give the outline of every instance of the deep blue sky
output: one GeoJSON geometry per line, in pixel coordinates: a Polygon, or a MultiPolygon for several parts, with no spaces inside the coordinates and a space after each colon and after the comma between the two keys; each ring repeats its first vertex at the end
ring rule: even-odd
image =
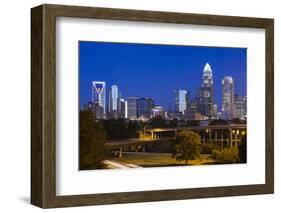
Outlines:
{"type": "Polygon", "coordinates": [[[80,106],[91,100],[91,81],[106,81],[107,93],[111,85],[116,84],[121,92],[124,99],[130,96],[146,97],[150,97],[155,100],[155,104],[163,106],[167,109],[174,106],[174,89],[185,89],[189,90],[191,94],[191,98],[195,97],[197,89],[201,86],[201,80],[204,66],[207,61],[210,65],[213,71],[214,89],[214,102],[219,105],[219,110],[221,109],[222,93],[221,81],[224,76],[233,76],[235,87],[235,93],[242,95],[246,95],[246,66],[247,48],[202,47],[198,46],[184,46],[166,45],[142,44],[116,43],[79,41],[79,74],[80,106]]]}

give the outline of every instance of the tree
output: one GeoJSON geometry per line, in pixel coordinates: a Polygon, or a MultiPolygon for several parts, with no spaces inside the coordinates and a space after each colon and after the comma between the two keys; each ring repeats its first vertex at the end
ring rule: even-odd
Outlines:
{"type": "Polygon", "coordinates": [[[218,145],[217,145],[213,143],[205,143],[201,145],[201,154],[212,154],[213,150],[215,150],[219,149],[218,145]]]}
{"type": "Polygon", "coordinates": [[[235,118],[231,120],[231,123],[238,124],[243,124],[247,123],[239,118],[235,118]]]}
{"type": "Polygon", "coordinates": [[[219,151],[220,150],[213,150],[213,152],[210,158],[214,159],[216,163],[223,164],[225,164],[238,163],[240,159],[239,158],[239,152],[237,147],[234,147],[230,148],[226,148],[219,151]]]}
{"type": "Polygon", "coordinates": [[[195,126],[199,126],[200,124],[201,123],[197,120],[191,120],[187,121],[187,122],[186,126],[190,127],[195,126]]]}
{"type": "Polygon", "coordinates": [[[188,160],[192,160],[198,158],[200,155],[201,148],[200,147],[201,142],[200,141],[200,135],[197,134],[197,133],[190,131],[183,131],[178,134],[175,142],[174,151],[172,158],[174,158],[178,161],[185,161],[185,164],[188,164],[188,160]]]}
{"type": "Polygon", "coordinates": [[[161,116],[157,116],[153,118],[150,120],[150,126],[153,128],[160,128],[167,127],[165,119],[164,120],[161,116]]]}
{"type": "Polygon", "coordinates": [[[178,125],[178,119],[174,118],[174,119],[170,121],[169,126],[170,127],[177,127],[178,125]]]}
{"type": "Polygon", "coordinates": [[[211,121],[209,125],[228,125],[229,123],[225,120],[217,119],[219,120],[215,120],[211,121]]]}
{"type": "Polygon", "coordinates": [[[246,135],[244,135],[241,140],[241,142],[238,148],[239,150],[239,154],[240,162],[242,163],[246,163],[247,161],[247,139],[246,135]]]}
{"type": "Polygon", "coordinates": [[[80,120],[79,137],[79,148],[80,156],[79,154],[80,164],[80,169],[84,170],[85,169],[96,169],[103,168],[103,162],[105,155],[106,150],[105,147],[105,137],[106,139],[105,133],[100,122],[96,121],[94,116],[92,112],[88,110],[83,110],[85,111],[80,111],[80,115],[79,122],[80,120]]]}
{"type": "Polygon", "coordinates": [[[120,119],[112,119],[108,120],[102,120],[103,126],[104,131],[108,134],[106,134],[107,139],[119,139],[126,138],[128,137],[127,128],[125,121],[126,120],[120,119]]]}
{"type": "Polygon", "coordinates": [[[127,131],[127,138],[133,138],[137,137],[138,126],[137,121],[130,120],[128,124],[127,131]]]}

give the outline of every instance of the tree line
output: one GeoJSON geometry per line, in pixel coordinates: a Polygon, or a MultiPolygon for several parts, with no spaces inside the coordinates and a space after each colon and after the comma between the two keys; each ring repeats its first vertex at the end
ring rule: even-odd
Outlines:
{"type": "MultiPolygon", "coordinates": [[[[134,121],[124,122],[126,121],[121,119],[113,120],[96,120],[91,111],[85,110],[80,112],[79,121],[79,166],[81,170],[86,169],[96,169],[105,168],[103,162],[106,157],[106,140],[110,139],[133,138],[137,136],[138,132],[144,128],[145,123],[134,121]]],[[[233,163],[246,162],[247,153],[246,136],[243,137],[241,143],[237,149],[237,147],[221,149],[213,144],[201,144],[200,134],[190,131],[182,131],[177,135],[176,139],[172,144],[172,157],[179,161],[183,161],[186,165],[191,160],[200,158],[200,154],[205,153],[210,154],[210,156],[215,162],[220,164],[225,163],[233,163]]],[[[154,125],[158,127],[161,126],[162,119],[156,118],[151,121],[150,125],[154,127],[154,125]]]]}

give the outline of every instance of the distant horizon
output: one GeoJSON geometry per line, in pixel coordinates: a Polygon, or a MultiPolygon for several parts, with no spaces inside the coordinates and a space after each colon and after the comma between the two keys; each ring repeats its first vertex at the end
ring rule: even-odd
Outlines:
{"type": "Polygon", "coordinates": [[[106,102],[108,106],[108,93],[111,86],[116,84],[121,94],[121,98],[126,100],[128,97],[151,98],[155,101],[155,105],[162,106],[165,110],[174,109],[174,91],[179,89],[189,91],[192,101],[196,95],[198,90],[201,86],[202,80],[203,69],[206,63],[210,64],[213,74],[214,104],[218,104],[218,111],[221,111],[222,88],[221,81],[226,76],[231,76],[234,81],[235,90],[234,93],[243,96],[247,96],[246,90],[247,48],[218,47],[186,46],[171,45],[119,43],[107,42],[79,41],[79,103],[80,107],[91,100],[92,92],[92,81],[102,81],[106,83],[106,102]]]}

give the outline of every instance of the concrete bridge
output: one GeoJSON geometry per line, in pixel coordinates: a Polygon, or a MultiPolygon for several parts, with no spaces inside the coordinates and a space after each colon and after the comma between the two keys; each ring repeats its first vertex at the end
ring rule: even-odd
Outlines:
{"type": "Polygon", "coordinates": [[[134,152],[140,152],[138,151],[144,152],[146,151],[146,147],[149,145],[153,145],[153,143],[160,141],[160,139],[142,138],[129,138],[129,139],[110,141],[106,142],[107,150],[110,150],[116,152],[115,154],[118,154],[120,158],[121,156],[122,158],[122,152],[127,152],[125,151],[134,152]]]}
{"type": "Polygon", "coordinates": [[[178,133],[185,130],[189,130],[198,133],[201,137],[201,141],[203,144],[207,142],[210,143],[220,143],[221,147],[224,147],[227,143],[227,146],[231,147],[233,146],[237,146],[243,136],[246,135],[246,128],[247,128],[246,124],[230,124],[228,125],[213,125],[201,126],[183,127],[161,128],[154,128],[146,129],[144,133],[145,137],[147,137],[153,139],[160,139],[164,137],[164,133],[172,133],[175,139],[178,134],[178,133]]]}
{"type": "Polygon", "coordinates": [[[125,148],[129,148],[135,146],[147,145],[147,144],[155,142],[160,141],[160,139],[144,138],[128,138],[130,139],[118,140],[114,140],[106,142],[107,148],[110,149],[114,149],[122,147],[125,148]]]}
{"type": "Polygon", "coordinates": [[[147,147],[152,146],[157,142],[168,140],[175,139],[179,132],[183,131],[188,130],[195,132],[201,136],[201,143],[213,143],[218,145],[222,147],[230,147],[237,146],[241,141],[242,137],[246,135],[246,124],[231,124],[229,125],[216,125],[200,126],[184,127],[162,128],[154,128],[146,129],[142,138],[135,138],[113,141],[109,141],[106,143],[107,147],[107,150],[110,150],[120,157],[122,157],[122,152],[145,152],[147,147]],[[165,135],[165,133],[169,133],[169,136],[165,135]]]}

